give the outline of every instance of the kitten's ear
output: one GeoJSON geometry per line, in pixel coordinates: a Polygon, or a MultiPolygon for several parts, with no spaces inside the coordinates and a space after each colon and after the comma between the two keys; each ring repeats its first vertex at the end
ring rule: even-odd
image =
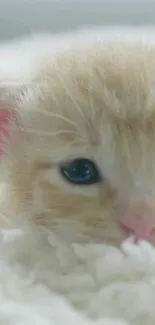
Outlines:
{"type": "Polygon", "coordinates": [[[18,115],[18,107],[17,103],[18,101],[16,95],[15,96],[16,91],[15,90],[7,89],[9,88],[4,86],[0,88],[0,156],[2,153],[2,145],[4,137],[8,137],[9,132],[8,131],[10,122],[14,120],[15,120],[18,115]]]}

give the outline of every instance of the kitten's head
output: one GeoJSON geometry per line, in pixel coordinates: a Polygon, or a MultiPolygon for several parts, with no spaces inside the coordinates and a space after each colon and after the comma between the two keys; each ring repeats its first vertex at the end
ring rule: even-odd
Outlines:
{"type": "Polygon", "coordinates": [[[84,49],[60,54],[54,59],[44,62],[32,86],[32,92],[24,93],[20,106],[22,113],[18,128],[12,132],[11,144],[2,162],[3,174],[8,177],[8,183],[12,184],[8,187],[7,208],[16,213],[20,213],[49,229],[53,229],[65,235],[72,241],[103,241],[113,243],[118,243],[132,233],[136,234],[136,238],[148,239],[155,242],[155,97],[155,50],[146,48],[142,46],[126,46],[119,44],[105,44],[97,43],[84,49]]]}

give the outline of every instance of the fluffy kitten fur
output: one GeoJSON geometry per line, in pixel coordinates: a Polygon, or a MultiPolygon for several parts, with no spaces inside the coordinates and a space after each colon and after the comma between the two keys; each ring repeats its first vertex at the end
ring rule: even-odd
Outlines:
{"type": "Polygon", "coordinates": [[[14,222],[11,216],[15,215],[24,220],[28,219],[49,229],[53,229],[72,241],[84,241],[91,240],[117,243],[126,237],[120,226],[120,221],[129,202],[135,199],[135,194],[140,196],[147,195],[153,202],[155,189],[155,49],[153,45],[137,42],[138,38],[133,39],[133,31],[124,32],[124,40],[120,41],[122,35],[117,30],[118,39],[115,32],[81,32],[52,39],[50,36],[37,37],[29,41],[20,42],[19,46],[6,45],[1,49],[0,62],[1,79],[5,81],[3,90],[9,87],[16,88],[16,83],[20,85],[16,95],[16,106],[21,112],[17,122],[10,123],[10,140],[5,142],[4,148],[5,152],[1,160],[1,181],[2,185],[1,206],[1,220],[3,225],[4,214],[11,227],[14,222]],[[100,185],[78,186],[67,183],[59,173],[59,163],[80,157],[84,157],[94,160],[103,177],[103,181],[100,185]],[[11,61],[7,74],[3,63],[6,50],[10,58],[9,49],[13,52],[19,64],[18,68],[14,68],[11,61]],[[28,54],[24,55],[27,48],[28,54]]]}

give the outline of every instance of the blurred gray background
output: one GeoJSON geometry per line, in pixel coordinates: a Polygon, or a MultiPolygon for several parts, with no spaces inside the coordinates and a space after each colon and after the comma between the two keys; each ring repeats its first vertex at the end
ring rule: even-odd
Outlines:
{"type": "Polygon", "coordinates": [[[30,33],[36,31],[50,31],[52,32],[71,29],[79,26],[92,25],[106,25],[117,24],[134,25],[155,24],[155,0],[0,0],[0,39],[7,39],[30,33]]]}

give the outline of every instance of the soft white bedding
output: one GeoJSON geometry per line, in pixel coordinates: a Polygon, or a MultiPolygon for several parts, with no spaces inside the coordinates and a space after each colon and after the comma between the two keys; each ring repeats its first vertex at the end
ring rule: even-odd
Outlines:
{"type": "Polygon", "coordinates": [[[4,231],[1,237],[0,256],[0,325],[28,325],[32,324],[41,325],[66,325],[93,324],[116,325],[120,324],[139,325],[155,325],[155,310],[154,306],[155,296],[155,249],[143,241],[136,246],[130,241],[124,243],[121,250],[115,248],[102,245],[86,245],[84,246],[62,243],[55,235],[44,230],[34,229],[24,231],[10,232],[4,231]]]}

